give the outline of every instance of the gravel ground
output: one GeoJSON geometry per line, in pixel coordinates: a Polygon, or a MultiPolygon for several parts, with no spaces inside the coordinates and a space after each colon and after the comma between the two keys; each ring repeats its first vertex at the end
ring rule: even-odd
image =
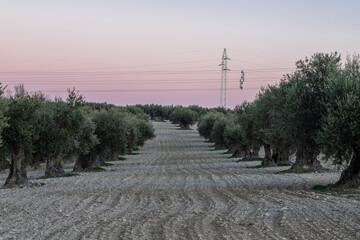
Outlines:
{"type": "MultiPolygon", "coordinates": [[[[253,169],[261,162],[236,162],[221,151],[211,151],[211,144],[204,141],[195,130],[181,131],[169,123],[154,123],[157,137],[149,141],[141,148],[139,155],[127,156],[127,160],[114,162],[114,165],[107,167],[107,172],[91,173],[82,173],[75,177],[52,179],[34,179],[42,175],[43,170],[29,172],[32,182],[46,185],[11,189],[0,189],[0,239],[186,239],[356,239],[360,239],[360,197],[338,196],[315,193],[308,190],[312,185],[334,183],[339,177],[339,173],[335,171],[323,173],[301,174],[273,174],[278,171],[287,169],[287,167],[265,168],[253,169]]],[[[5,181],[7,174],[3,172],[0,176],[1,183],[5,181]]]]}

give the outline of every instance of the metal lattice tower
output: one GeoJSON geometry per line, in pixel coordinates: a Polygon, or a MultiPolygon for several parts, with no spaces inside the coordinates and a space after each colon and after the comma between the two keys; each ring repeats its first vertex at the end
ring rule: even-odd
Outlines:
{"type": "Polygon", "coordinates": [[[227,61],[231,59],[228,57],[226,50],[226,48],[224,48],[222,58],[222,63],[218,65],[221,66],[221,90],[220,103],[220,107],[227,108],[227,72],[231,70],[227,68],[227,61]]]}

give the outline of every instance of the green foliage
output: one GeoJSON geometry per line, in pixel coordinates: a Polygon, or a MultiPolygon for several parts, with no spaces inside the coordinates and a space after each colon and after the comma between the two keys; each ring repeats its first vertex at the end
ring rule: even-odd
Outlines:
{"type": "Polygon", "coordinates": [[[76,148],[73,148],[74,152],[68,152],[70,153],[75,157],[86,154],[92,150],[95,146],[99,144],[99,140],[95,134],[95,132],[96,126],[88,112],[83,109],[78,109],[80,110],[78,114],[80,114],[81,119],[82,123],[80,127],[78,132],[79,134],[76,138],[78,139],[75,143],[76,148]]]}
{"type": "Polygon", "coordinates": [[[211,133],[214,125],[217,119],[224,117],[224,114],[222,113],[212,111],[200,117],[199,121],[198,122],[198,130],[200,134],[200,135],[209,140],[213,140],[211,138],[211,133]]]}
{"type": "Polygon", "coordinates": [[[204,108],[196,105],[192,105],[187,108],[189,109],[196,112],[199,115],[197,116],[201,116],[205,114],[210,110],[206,108],[204,108]]]}
{"type": "Polygon", "coordinates": [[[75,91],[77,90],[74,88],[71,90],[72,89],[67,89],[68,95],[66,102],[70,105],[74,107],[82,105],[85,103],[85,100],[83,95],[79,94],[79,91],[75,91]]]}
{"type": "MultiPolygon", "coordinates": [[[[168,106],[164,106],[152,104],[150,105],[146,104],[148,105],[137,105],[135,106],[141,109],[145,112],[145,113],[149,115],[152,120],[162,121],[167,120],[171,120],[169,121],[173,122],[172,115],[172,113],[176,110],[180,108],[184,108],[186,107],[179,106],[172,106],[174,105],[168,106]]],[[[192,105],[188,107],[187,106],[186,108],[196,112],[199,116],[203,115],[209,111],[209,109],[205,108],[196,105],[192,105]]],[[[223,109],[222,109],[222,111],[227,111],[223,109]]],[[[174,123],[177,124],[179,123],[174,123]]]]}
{"type": "Polygon", "coordinates": [[[298,169],[294,170],[291,169],[287,170],[286,170],[275,173],[278,174],[304,174],[316,172],[315,170],[309,169],[298,169]]]}
{"type": "Polygon", "coordinates": [[[282,131],[283,127],[277,123],[280,121],[281,116],[287,92],[286,91],[290,84],[283,82],[278,86],[269,86],[262,89],[256,100],[254,104],[255,120],[255,129],[254,133],[257,139],[261,139],[265,143],[270,144],[273,148],[273,150],[288,152],[292,149],[295,149],[295,146],[291,145],[291,142],[282,131]]]}
{"type": "Polygon", "coordinates": [[[276,165],[278,166],[276,167],[290,166],[292,165],[289,163],[280,163],[276,165]]]}
{"type": "Polygon", "coordinates": [[[360,194],[359,189],[355,188],[346,188],[340,187],[336,185],[332,184],[327,184],[329,185],[316,185],[311,188],[313,190],[317,192],[326,193],[330,193],[336,195],[341,195],[356,194],[360,194]]]}
{"type": "Polygon", "coordinates": [[[238,162],[250,162],[257,161],[261,161],[264,159],[260,158],[242,158],[237,161],[238,162]]]}
{"type": "Polygon", "coordinates": [[[134,106],[126,106],[125,109],[125,111],[133,115],[137,116],[137,118],[139,118],[145,121],[147,121],[149,119],[149,115],[144,113],[144,112],[140,107],[134,106]]]}
{"type": "Polygon", "coordinates": [[[154,137],[154,130],[151,124],[144,120],[143,115],[135,108],[135,115],[126,111],[122,108],[109,108],[108,110],[104,109],[92,113],[92,120],[96,126],[95,133],[100,143],[90,149],[88,154],[83,154],[78,160],[74,168],[76,171],[99,165],[100,165],[107,159],[118,159],[119,155],[123,155],[127,153],[131,153],[135,147],[143,145],[145,141],[154,137]]]}
{"type": "Polygon", "coordinates": [[[87,153],[92,147],[98,143],[96,136],[94,134],[95,126],[86,112],[82,109],[81,105],[83,96],[74,95],[73,91],[69,96],[67,104],[60,99],[58,99],[54,102],[47,101],[39,112],[39,119],[36,128],[39,136],[35,143],[35,151],[34,156],[41,161],[50,160],[58,158],[66,159],[87,153]]]}
{"type": "Polygon", "coordinates": [[[3,95],[5,88],[1,86],[1,82],[0,85],[0,147],[1,147],[3,142],[2,141],[2,132],[5,128],[9,126],[8,122],[8,118],[6,115],[6,114],[8,110],[8,106],[9,102],[4,98],[3,99],[3,95]]]}
{"type": "Polygon", "coordinates": [[[130,152],[137,147],[143,145],[145,141],[154,137],[154,127],[147,122],[148,116],[137,106],[117,107],[103,103],[85,103],[84,98],[74,89],[68,89],[68,97],[66,103],[58,98],[53,101],[48,100],[40,93],[30,93],[26,92],[23,85],[15,86],[15,94],[3,99],[4,88],[0,87],[0,169],[12,166],[8,179],[6,183],[11,185],[22,184],[27,184],[26,166],[36,166],[45,161],[49,163],[49,171],[62,171],[61,160],[66,159],[72,160],[78,159],[75,169],[82,170],[87,163],[91,162],[101,163],[105,158],[116,159],[121,154],[130,152]]]}
{"type": "Polygon", "coordinates": [[[233,146],[237,145],[241,143],[244,143],[243,136],[242,132],[243,130],[242,126],[233,122],[229,122],[226,126],[224,133],[224,135],[225,141],[227,146],[233,146]]]}
{"type": "Polygon", "coordinates": [[[131,152],[126,155],[139,155],[139,153],[135,152],[131,152]]]}
{"type": "Polygon", "coordinates": [[[354,151],[359,152],[360,146],[360,70],[360,57],[355,55],[353,59],[348,59],[344,70],[334,74],[330,81],[329,86],[328,101],[326,105],[326,114],[323,118],[323,122],[321,131],[318,135],[318,142],[324,147],[324,151],[328,157],[334,157],[335,163],[340,164],[349,160],[354,151]]]}
{"type": "Polygon", "coordinates": [[[256,110],[258,109],[254,107],[254,104],[245,102],[240,106],[241,111],[238,110],[238,114],[236,114],[236,123],[241,125],[241,129],[242,139],[238,144],[243,144],[249,147],[257,146],[261,144],[262,146],[263,142],[263,139],[259,136],[261,131],[262,131],[262,126],[259,119],[260,119],[262,115],[260,114],[256,114],[260,112],[256,110]],[[258,128],[255,127],[257,126],[258,128]]]}
{"type": "Polygon", "coordinates": [[[143,106],[139,105],[136,107],[142,108],[142,109],[145,113],[149,115],[152,120],[156,120],[163,121],[169,117],[169,107],[158,105],[152,104],[150,105],[145,105],[143,106]]]}
{"type": "Polygon", "coordinates": [[[229,120],[226,126],[224,133],[224,137],[226,144],[229,148],[234,154],[234,156],[248,156],[250,153],[250,148],[258,145],[260,141],[255,138],[254,127],[254,117],[252,105],[246,102],[241,105],[242,106],[237,106],[235,112],[229,120]]]}
{"type": "Polygon", "coordinates": [[[288,83],[281,85],[286,92],[283,103],[283,107],[277,110],[277,123],[279,126],[280,134],[287,139],[298,148],[316,147],[316,136],[321,127],[321,121],[322,117],[326,111],[326,103],[328,100],[327,89],[328,91],[331,76],[340,69],[340,57],[337,53],[331,54],[325,54],[319,53],[312,56],[312,58],[303,60],[297,62],[297,70],[292,74],[287,75],[285,79],[288,83]]]}
{"type": "Polygon", "coordinates": [[[224,117],[220,117],[222,118],[218,118],[215,122],[210,135],[210,138],[214,141],[216,149],[217,148],[225,148],[226,146],[226,141],[224,133],[225,133],[225,129],[227,124],[227,119],[224,117]]]}
{"type": "Polygon", "coordinates": [[[106,167],[115,165],[110,163],[104,162],[106,163],[101,164],[101,166],[106,167]]]}
{"type": "Polygon", "coordinates": [[[7,152],[9,154],[13,151],[20,149],[24,150],[26,155],[27,163],[31,165],[36,163],[31,161],[32,160],[31,155],[34,150],[34,141],[38,138],[38,134],[35,127],[39,118],[38,110],[40,109],[45,99],[43,95],[39,93],[29,93],[25,91],[23,85],[15,86],[15,94],[8,99],[7,107],[7,111],[3,115],[7,120],[7,127],[3,129],[2,136],[4,143],[2,149],[3,152],[7,152]]]}
{"type": "Polygon", "coordinates": [[[312,187],[312,190],[323,192],[327,192],[330,187],[334,185],[330,184],[327,184],[329,185],[316,185],[312,187]]]}
{"type": "Polygon", "coordinates": [[[123,117],[123,112],[113,108],[108,110],[101,110],[94,113],[92,119],[96,126],[95,133],[99,140],[99,144],[89,151],[93,154],[105,154],[106,152],[115,153],[125,153],[127,145],[126,138],[127,123],[123,117]]]}
{"type": "Polygon", "coordinates": [[[133,131],[134,135],[133,134],[134,139],[131,142],[129,138],[128,148],[132,150],[131,151],[135,149],[137,145],[138,146],[143,146],[145,142],[146,141],[155,137],[155,131],[152,125],[141,117],[142,116],[136,115],[137,116],[131,115],[127,115],[126,118],[125,118],[128,124],[130,131],[133,131]]]}
{"type": "Polygon", "coordinates": [[[195,124],[198,118],[198,114],[194,111],[189,109],[183,108],[178,108],[173,112],[172,113],[172,123],[175,124],[179,124],[182,129],[189,129],[189,126],[195,124]]]}

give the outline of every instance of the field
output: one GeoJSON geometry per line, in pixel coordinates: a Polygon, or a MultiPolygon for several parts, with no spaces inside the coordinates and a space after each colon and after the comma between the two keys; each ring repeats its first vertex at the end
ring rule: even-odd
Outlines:
{"type": "MultiPolygon", "coordinates": [[[[356,195],[342,195],[316,192],[310,189],[314,185],[334,183],[339,177],[339,172],[333,170],[321,173],[291,174],[273,174],[289,167],[255,168],[261,162],[237,162],[221,151],[212,151],[211,143],[207,143],[195,130],[180,131],[174,124],[153,122],[157,136],[145,144],[136,155],[126,156],[126,160],[110,162],[114,164],[103,167],[108,171],[83,173],[79,175],[65,178],[37,179],[43,175],[43,169],[35,170],[28,173],[34,185],[30,187],[5,189],[0,189],[0,239],[207,239],[360,239],[360,198],[356,195]]],[[[1,183],[5,181],[8,173],[2,172],[0,176],[1,183]]]]}

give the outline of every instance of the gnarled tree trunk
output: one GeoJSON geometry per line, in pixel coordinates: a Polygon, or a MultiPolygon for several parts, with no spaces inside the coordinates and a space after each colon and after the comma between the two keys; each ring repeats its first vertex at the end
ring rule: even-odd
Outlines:
{"type": "Polygon", "coordinates": [[[230,154],[234,154],[234,153],[236,150],[236,146],[232,145],[230,147],[229,145],[228,151],[226,153],[230,154]]]}
{"type": "Polygon", "coordinates": [[[317,146],[306,146],[302,147],[299,147],[296,152],[296,160],[294,164],[292,165],[291,170],[307,169],[312,170],[321,170],[322,168],[321,164],[320,163],[317,159],[317,155],[318,156],[320,152],[317,146]]]}
{"type": "Polygon", "coordinates": [[[290,156],[289,151],[285,150],[279,150],[275,149],[273,152],[272,157],[273,159],[277,165],[280,164],[290,164],[291,162],[289,160],[290,156]]]}
{"type": "Polygon", "coordinates": [[[63,168],[62,161],[61,157],[58,157],[54,159],[48,159],[45,171],[45,176],[50,177],[61,176],[65,175],[65,172],[63,168]]]}
{"type": "Polygon", "coordinates": [[[260,147],[256,146],[257,147],[253,147],[251,154],[251,157],[255,158],[259,158],[259,155],[260,147]]]}
{"type": "Polygon", "coordinates": [[[73,172],[77,172],[93,168],[98,167],[99,167],[106,162],[104,160],[103,154],[97,154],[94,156],[80,156],[76,162],[73,168],[73,172]]]}
{"type": "Polygon", "coordinates": [[[25,164],[25,153],[23,148],[19,148],[14,150],[13,150],[11,154],[11,161],[10,172],[7,179],[6,180],[5,185],[11,186],[12,185],[21,185],[28,184],[29,182],[27,175],[25,164]]]}
{"type": "Polygon", "coordinates": [[[251,152],[250,151],[246,145],[238,145],[234,147],[234,151],[232,157],[249,157],[251,156],[251,152]]]}
{"type": "Polygon", "coordinates": [[[183,130],[191,130],[190,126],[185,124],[181,124],[180,122],[179,127],[183,130]]]}
{"type": "Polygon", "coordinates": [[[214,146],[216,150],[219,150],[226,149],[226,146],[222,144],[215,144],[214,146]]]}
{"type": "Polygon", "coordinates": [[[271,150],[271,146],[268,144],[264,144],[265,155],[264,158],[261,163],[261,166],[267,167],[276,166],[276,164],[273,158],[272,159],[271,150]]]}
{"type": "Polygon", "coordinates": [[[335,185],[343,187],[359,187],[360,185],[360,151],[358,150],[357,150],[353,152],[350,162],[349,166],[343,171],[339,180],[335,185]]]}
{"type": "MultiPolygon", "coordinates": [[[[109,154],[109,159],[113,161],[118,161],[119,159],[119,155],[121,154],[117,153],[111,153],[113,154],[109,154]]],[[[106,162],[102,160],[102,164],[106,162]]]]}

